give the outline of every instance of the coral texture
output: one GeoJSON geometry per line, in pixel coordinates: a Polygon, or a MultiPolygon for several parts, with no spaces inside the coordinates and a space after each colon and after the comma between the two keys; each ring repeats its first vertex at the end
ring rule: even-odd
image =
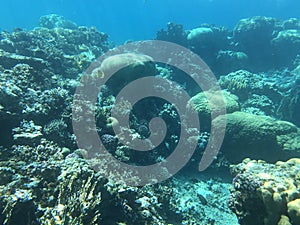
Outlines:
{"type": "Polygon", "coordinates": [[[300,220],[300,205],[299,178],[300,160],[296,157],[285,162],[279,161],[274,164],[270,164],[260,160],[254,160],[246,159],[241,163],[230,168],[234,177],[233,188],[228,202],[229,206],[238,217],[240,224],[245,225],[255,224],[259,225],[290,224],[298,224],[300,220]]]}

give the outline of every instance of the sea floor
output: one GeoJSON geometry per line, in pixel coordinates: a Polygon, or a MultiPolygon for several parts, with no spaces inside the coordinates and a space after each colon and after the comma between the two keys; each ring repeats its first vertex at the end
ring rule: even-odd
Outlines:
{"type": "MultiPolygon", "coordinates": [[[[222,225],[226,224],[235,225],[239,225],[237,218],[233,212],[231,212],[227,205],[227,200],[230,194],[230,189],[231,185],[230,176],[226,174],[207,174],[209,173],[202,174],[198,172],[184,171],[174,177],[174,194],[175,203],[178,208],[178,213],[186,214],[189,218],[193,217],[195,224],[209,224],[222,225]]],[[[190,224],[187,220],[186,222],[181,224],[190,224]]]]}

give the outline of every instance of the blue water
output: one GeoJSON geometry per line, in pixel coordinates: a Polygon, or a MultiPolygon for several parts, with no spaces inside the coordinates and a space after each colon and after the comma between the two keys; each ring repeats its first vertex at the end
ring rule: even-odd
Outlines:
{"type": "Polygon", "coordinates": [[[259,15],[270,16],[283,19],[294,17],[299,19],[300,15],[300,0],[192,0],[105,0],[31,0],[27,1],[21,0],[6,1],[1,1],[0,14],[0,22],[2,30],[11,30],[16,27],[30,29],[38,25],[38,21],[39,17],[46,14],[53,13],[61,15],[68,19],[73,21],[80,25],[95,26],[100,30],[109,34],[111,40],[117,43],[121,43],[130,39],[137,40],[153,38],[158,30],[165,27],[168,21],[183,24],[186,29],[190,29],[202,23],[210,23],[232,27],[242,18],[259,15]]]}

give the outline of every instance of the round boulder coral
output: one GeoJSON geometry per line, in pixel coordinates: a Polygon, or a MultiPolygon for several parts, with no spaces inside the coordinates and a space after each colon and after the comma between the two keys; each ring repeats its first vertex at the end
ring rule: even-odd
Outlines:
{"type": "Polygon", "coordinates": [[[105,59],[101,64],[100,68],[96,68],[92,73],[102,77],[111,76],[107,83],[107,86],[116,94],[127,84],[132,81],[141,77],[150,76],[154,76],[156,73],[156,68],[152,58],[148,55],[132,53],[125,53],[123,54],[119,54],[111,56],[105,59]]]}
{"type": "Polygon", "coordinates": [[[109,150],[116,150],[118,142],[118,141],[117,137],[109,134],[105,134],[100,137],[100,138],[104,146],[109,150]]]}
{"type": "Polygon", "coordinates": [[[276,37],[272,39],[271,43],[274,50],[274,52],[276,56],[276,62],[280,65],[284,65],[289,64],[295,59],[296,55],[300,53],[300,30],[292,29],[287,29],[289,30],[284,30],[279,32],[276,37]]]}
{"type": "Polygon", "coordinates": [[[240,50],[246,53],[249,57],[249,61],[251,64],[251,69],[256,71],[263,69],[267,69],[271,66],[273,66],[273,61],[269,59],[272,57],[272,50],[270,45],[270,41],[272,40],[275,27],[275,19],[267,17],[259,16],[240,20],[234,29],[233,34],[234,32],[233,38],[240,50]]]}
{"type": "Polygon", "coordinates": [[[254,50],[250,48],[254,47],[256,50],[258,46],[261,46],[269,42],[272,38],[272,33],[274,29],[275,25],[275,19],[267,17],[266,17],[256,16],[258,17],[254,17],[240,20],[234,29],[234,39],[240,43],[245,49],[246,51],[250,51],[254,50]]]}
{"type": "Polygon", "coordinates": [[[249,64],[248,60],[248,56],[243,52],[238,52],[226,50],[220,50],[217,54],[216,60],[216,64],[215,69],[218,74],[227,74],[231,72],[233,72],[240,69],[244,69],[248,68],[248,64],[249,64]]]}
{"type": "Polygon", "coordinates": [[[294,224],[300,224],[300,199],[297,199],[292,201],[287,204],[288,209],[288,213],[294,224]]]}
{"type": "Polygon", "coordinates": [[[220,102],[224,101],[226,107],[226,111],[227,113],[231,113],[240,110],[239,102],[238,101],[238,97],[234,95],[229,92],[222,90],[224,91],[211,91],[201,92],[191,98],[188,103],[187,107],[189,110],[193,110],[197,112],[199,114],[201,122],[201,126],[205,127],[210,125],[211,119],[211,113],[212,111],[216,112],[220,111],[223,104],[220,104],[220,102]],[[209,98],[210,102],[208,100],[209,98]]]}
{"type": "Polygon", "coordinates": [[[279,160],[285,160],[293,156],[298,158],[300,155],[300,147],[298,143],[298,138],[296,138],[300,133],[298,128],[294,124],[284,121],[280,121],[268,116],[258,115],[242,112],[235,112],[217,117],[213,122],[218,130],[219,121],[223,121],[226,116],[226,127],[225,138],[221,150],[230,161],[234,162],[238,162],[247,157],[258,159],[262,159],[271,162],[279,160]]]}

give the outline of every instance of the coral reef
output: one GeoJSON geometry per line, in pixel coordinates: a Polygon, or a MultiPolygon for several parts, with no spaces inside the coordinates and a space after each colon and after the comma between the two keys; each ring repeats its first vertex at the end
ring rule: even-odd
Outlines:
{"type": "Polygon", "coordinates": [[[285,119],[294,123],[298,126],[300,126],[300,120],[298,114],[299,116],[300,110],[300,92],[299,88],[300,82],[300,66],[298,66],[291,72],[295,74],[295,79],[292,86],[291,87],[288,94],[285,95],[282,99],[278,108],[278,113],[280,117],[285,119]]]}
{"type": "Polygon", "coordinates": [[[291,67],[297,56],[300,52],[299,43],[299,20],[294,18],[287,20],[279,20],[275,18],[259,16],[249,18],[241,19],[232,30],[208,24],[202,24],[195,28],[190,30],[184,30],[182,26],[178,25],[168,24],[168,31],[163,30],[158,33],[156,38],[160,40],[170,41],[187,47],[199,55],[210,67],[218,76],[226,74],[234,71],[240,69],[248,70],[252,72],[260,72],[275,69],[280,69],[283,67],[291,67]]]}
{"type": "Polygon", "coordinates": [[[119,54],[111,56],[105,59],[102,63],[100,67],[93,70],[92,75],[98,76],[102,76],[113,75],[110,79],[106,84],[109,89],[116,95],[120,90],[130,82],[138,78],[145,76],[153,76],[156,74],[156,70],[155,65],[152,58],[146,55],[133,53],[126,53],[122,54],[119,54]]]}
{"type": "MultiPolygon", "coordinates": [[[[300,22],[296,19],[281,21],[274,18],[256,17],[241,20],[233,30],[203,23],[192,30],[184,30],[182,25],[169,23],[166,30],[160,30],[157,34],[157,39],[181,44],[198,54],[212,69],[217,75],[222,91],[211,90],[203,92],[180,69],[154,61],[150,56],[129,52],[108,57],[91,71],[91,76],[84,76],[99,92],[95,104],[78,99],[72,104],[76,88],[85,71],[93,61],[111,48],[108,35],[93,28],[80,26],[57,15],[42,16],[38,27],[29,31],[18,29],[12,32],[0,32],[0,223],[6,225],[21,224],[132,224],[136,225],[155,224],[238,224],[236,216],[241,224],[298,224],[300,202],[298,182],[299,160],[290,158],[300,156],[299,104],[300,64],[299,36],[300,22]],[[72,125],[72,112],[94,113],[98,135],[104,146],[113,157],[130,165],[141,166],[162,162],[170,155],[179,141],[182,126],[189,136],[184,142],[189,143],[197,141],[196,149],[190,160],[177,177],[173,177],[159,184],[133,187],[109,179],[100,160],[89,160],[85,158],[89,149],[78,149],[72,125]],[[125,99],[115,98],[120,90],[132,81],[143,76],[151,76],[155,79],[167,78],[165,85],[156,84],[154,88],[162,93],[168,91],[178,102],[183,102],[185,90],[191,97],[185,109],[196,111],[199,115],[202,130],[187,126],[172,103],[160,98],[151,97],[143,99],[133,105],[125,99]],[[220,110],[220,96],[224,97],[227,115],[213,118],[218,130],[218,121],[226,117],[227,123],[225,137],[221,150],[206,175],[197,173],[198,164],[211,137],[211,110],[220,110]],[[117,136],[112,128],[121,122],[111,114],[112,108],[121,119],[129,114],[129,126],[120,128],[122,134],[128,134],[126,141],[141,139],[145,141],[145,146],[152,151],[142,152],[131,149],[122,136],[117,136]],[[150,122],[155,116],[164,120],[167,130],[164,140],[157,147],[147,138],[151,135],[150,122]],[[95,80],[114,74],[103,87],[96,87],[95,80]],[[231,167],[234,178],[231,185],[224,173],[228,172],[230,163],[240,163],[231,167]],[[225,200],[232,186],[227,207],[225,200]],[[287,162],[268,163],[289,158],[287,162]],[[208,106],[207,96],[214,104],[208,106]],[[259,161],[247,159],[241,162],[246,156],[259,161]],[[97,172],[92,169],[99,165],[97,172]]],[[[138,178],[129,170],[124,175],[137,182],[138,178]]],[[[88,125],[82,122],[82,128],[90,132],[88,125]]],[[[110,175],[120,179],[118,171],[110,175]]],[[[196,76],[207,75],[205,70],[202,74],[192,74],[196,76]]],[[[80,118],[73,118],[75,122],[80,118]]]]}
{"type": "Polygon", "coordinates": [[[242,69],[248,69],[249,67],[249,57],[243,52],[239,52],[228,50],[219,50],[217,54],[215,61],[215,65],[213,66],[215,69],[217,74],[221,73],[225,74],[242,69]]]}
{"type": "Polygon", "coordinates": [[[254,17],[240,20],[234,29],[233,34],[234,39],[241,50],[246,53],[249,57],[250,63],[253,65],[252,68],[266,68],[267,64],[270,60],[271,55],[270,52],[272,51],[270,47],[273,33],[275,29],[275,19],[267,17],[254,17]]]}
{"type": "Polygon", "coordinates": [[[230,34],[228,30],[223,27],[217,27],[212,25],[204,24],[201,26],[196,28],[189,31],[187,38],[188,43],[188,47],[201,56],[205,62],[209,65],[213,64],[215,61],[215,57],[219,49],[227,49],[229,45],[229,41],[227,37],[230,34]]]}
{"type": "Polygon", "coordinates": [[[39,25],[40,27],[44,27],[50,29],[58,28],[71,29],[75,29],[78,27],[74,22],[67,20],[63,17],[55,14],[49,14],[51,15],[46,15],[41,17],[39,21],[39,25]]]}
{"type": "Polygon", "coordinates": [[[0,173],[1,177],[0,184],[0,224],[124,224],[188,224],[197,223],[214,224],[216,219],[222,221],[222,217],[231,224],[236,224],[236,219],[226,207],[226,198],[229,184],[219,180],[198,181],[195,177],[191,183],[190,176],[174,178],[160,184],[141,187],[131,187],[116,183],[104,178],[100,171],[96,173],[82,157],[80,152],[70,153],[69,149],[60,147],[51,142],[42,139],[36,147],[32,147],[21,145],[13,147],[6,156],[1,155],[0,166],[0,173]],[[222,205],[218,203],[223,198],[222,205]]]}
{"type": "Polygon", "coordinates": [[[267,115],[272,116],[278,119],[286,120],[294,123],[298,125],[296,116],[297,110],[297,88],[298,74],[297,68],[291,71],[287,70],[279,71],[270,71],[266,73],[252,73],[246,70],[239,70],[220,77],[219,82],[221,87],[238,96],[242,111],[260,115],[267,115]]]}
{"type": "MultiPolygon", "coordinates": [[[[112,218],[114,218],[116,223],[122,217],[121,212],[118,208],[122,206],[122,201],[126,199],[114,201],[117,204],[110,204],[114,198],[119,198],[114,191],[108,190],[114,188],[114,184],[105,185],[108,181],[95,173],[84,160],[78,157],[63,157],[69,152],[44,140],[35,148],[17,146],[13,149],[12,160],[1,161],[1,176],[6,177],[1,184],[1,223],[8,224],[25,224],[24,221],[37,224],[97,224],[101,223],[108,224],[113,223],[112,218]],[[112,216],[111,214],[118,211],[118,215],[112,216]],[[13,171],[14,175],[12,178],[10,170],[13,171]],[[16,159],[20,163],[15,163],[16,159]]],[[[123,216],[125,216],[125,210],[123,216]]]]}
{"type": "Polygon", "coordinates": [[[271,40],[271,44],[274,52],[276,61],[280,64],[282,65],[287,64],[293,60],[299,52],[300,46],[300,30],[293,29],[289,29],[287,30],[283,30],[278,33],[276,37],[275,37],[271,40]],[[284,50],[289,49],[289,52],[284,50]]]}
{"type": "MultiPolygon", "coordinates": [[[[227,124],[226,127],[225,138],[221,150],[231,162],[238,162],[247,157],[255,159],[262,159],[270,162],[274,162],[278,160],[285,160],[293,156],[298,157],[300,156],[299,135],[300,130],[294,124],[284,121],[276,120],[273,118],[268,116],[258,115],[242,112],[233,112],[235,113],[230,113],[225,116],[227,124]]],[[[216,128],[218,127],[218,120],[224,120],[223,116],[219,116],[214,121],[216,128]]]]}
{"type": "Polygon", "coordinates": [[[260,47],[262,45],[258,45],[258,43],[262,43],[260,44],[267,43],[271,39],[273,31],[275,28],[275,18],[257,16],[257,17],[248,18],[240,20],[234,29],[234,36],[237,41],[245,48],[247,49],[260,47]]]}
{"type": "Polygon", "coordinates": [[[188,225],[191,224],[238,224],[236,218],[230,212],[229,208],[227,207],[226,200],[229,193],[229,188],[230,184],[221,182],[214,178],[207,179],[205,176],[201,177],[191,174],[189,170],[185,172],[187,173],[180,176],[176,176],[172,181],[174,188],[171,190],[166,186],[159,187],[158,191],[162,193],[162,204],[165,201],[169,202],[168,205],[168,210],[171,224],[177,224],[178,218],[181,214],[183,217],[180,224],[188,225]]]}
{"type": "Polygon", "coordinates": [[[65,24],[71,23],[58,16],[52,16],[41,17],[41,26],[29,32],[18,30],[11,33],[5,32],[0,33],[1,64],[5,69],[9,69],[15,65],[21,63],[28,64],[32,67],[42,67],[49,70],[54,73],[67,77],[76,77],[82,70],[87,68],[91,62],[93,60],[108,50],[109,43],[107,34],[102,33],[96,30],[96,28],[90,28],[72,25],[72,30],[65,24]],[[57,25],[59,23],[62,25],[57,25]]]}
{"type": "Polygon", "coordinates": [[[255,224],[259,225],[288,224],[298,224],[300,220],[299,195],[299,174],[300,162],[298,158],[294,159],[291,159],[285,162],[279,161],[274,164],[270,164],[260,160],[256,161],[256,160],[245,159],[242,163],[232,166],[231,170],[234,177],[233,186],[230,197],[228,200],[228,204],[232,211],[237,215],[240,224],[245,225],[255,224]]]}
{"type": "Polygon", "coordinates": [[[187,32],[183,30],[183,26],[179,24],[175,24],[170,22],[167,25],[167,30],[161,29],[161,30],[157,32],[157,39],[164,41],[170,41],[176,43],[180,45],[187,46],[187,32]]]}
{"type": "Polygon", "coordinates": [[[250,72],[246,70],[239,70],[234,72],[230,73],[225,76],[221,76],[219,80],[221,88],[226,88],[226,89],[239,97],[240,101],[242,101],[249,98],[249,95],[254,92],[256,92],[257,93],[259,89],[263,89],[263,82],[260,75],[257,75],[250,72]]]}
{"type": "Polygon", "coordinates": [[[217,91],[209,90],[211,91],[201,92],[191,98],[188,103],[187,108],[187,109],[192,110],[194,110],[199,114],[201,125],[204,129],[208,129],[207,128],[211,122],[211,111],[220,111],[221,109],[222,104],[220,104],[221,99],[218,98],[223,98],[225,103],[226,109],[226,113],[230,113],[241,110],[240,109],[240,108],[237,96],[234,95],[226,91],[217,91]],[[211,105],[208,104],[208,99],[210,99],[211,105]]]}
{"type": "MultiPolygon", "coordinates": [[[[215,214],[208,218],[204,216],[218,204],[211,198],[200,194],[196,196],[186,188],[186,199],[196,199],[189,210],[177,206],[177,199],[182,196],[180,182],[172,179],[157,185],[141,187],[132,187],[113,182],[106,178],[103,170],[96,171],[91,168],[99,162],[90,162],[85,159],[86,150],[77,148],[71,122],[71,116],[73,96],[81,75],[91,61],[109,49],[107,35],[98,31],[94,28],[81,27],[56,15],[50,15],[41,18],[39,27],[31,31],[17,30],[11,33],[2,32],[0,43],[1,54],[0,79],[0,121],[3,127],[0,131],[1,136],[0,157],[0,224],[7,224],[148,224],[169,224],[214,223],[214,217],[223,218],[218,211],[223,210],[227,221],[236,221],[235,217],[226,207],[224,199],[228,193],[212,190],[209,194],[222,197],[223,203],[215,210],[215,214]],[[202,216],[198,216],[192,209],[197,208],[202,216]],[[174,190],[174,196],[170,195],[174,190]]],[[[125,84],[141,76],[154,76],[160,73],[150,56],[128,53],[107,59],[89,79],[93,80],[94,76],[103,76],[117,66],[126,65],[113,80],[102,87],[96,105],[88,105],[90,110],[94,110],[99,136],[108,151],[119,160],[132,164],[141,165],[163,161],[170,153],[178,141],[181,122],[178,119],[178,113],[171,103],[153,98],[139,103],[132,107],[125,101],[115,105],[115,95],[121,87],[120,83],[125,84]],[[129,129],[123,131],[130,133],[131,139],[146,138],[149,134],[149,120],[158,115],[165,120],[169,131],[163,144],[147,155],[137,153],[119,141],[111,128],[119,122],[111,116],[110,111],[113,107],[117,107],[116,111],[122,115],[132,109],[129,129]]],[[[197,150],[191,167],[195,167],[209,139],[209,132],[202,132],[192,129],[188,132],[198,141],[197,150]]],[[[169,81],[167,88],[180,100],[182,96],[182,90],[169,81]]],[[[216,185],[229,187],[220,180],[215,180],[206,187],[216,185]]],[[[161,67],[168,75],[173,76],[176,72],[161,67]]],[[[128,177],[137,180],[128,170],[128,177]]],[[[199,181],[194,190],[201,186],[199,181]]]]}
{"type": "MultiPolygon", "coordinates": [[[[0,120],[3,125],[3,129],[1,129],[1,143],[6,146],[12,145],[13,141],[11,134],[13,130],[23,129],[21,124],[23,120],[32,121],[35,125],[43,127],[39,132],[39,136],[58,142],[63,145],[75,148],[74,136],[72,136],[71,119],[71,109],[72,95],[78,82],[77,81],[80,75],[94,59],[108,50],[108,44],[107,35],[98,31],[94,28],[80,27],[69,21],[65,21],[63,17],[53,15],[41,17],[40,27],[30,31],[17,30],[11,33],[5,32],[0,32],[0,85],[0,94],[1,116],[0,120]],[[48,26],[48,28],[42,26],[48,26]]],[[[18,144],[22,140],[18,137],[18,144]]],[[[29,141],[23,143],[29,144],[29,141]]]]}

